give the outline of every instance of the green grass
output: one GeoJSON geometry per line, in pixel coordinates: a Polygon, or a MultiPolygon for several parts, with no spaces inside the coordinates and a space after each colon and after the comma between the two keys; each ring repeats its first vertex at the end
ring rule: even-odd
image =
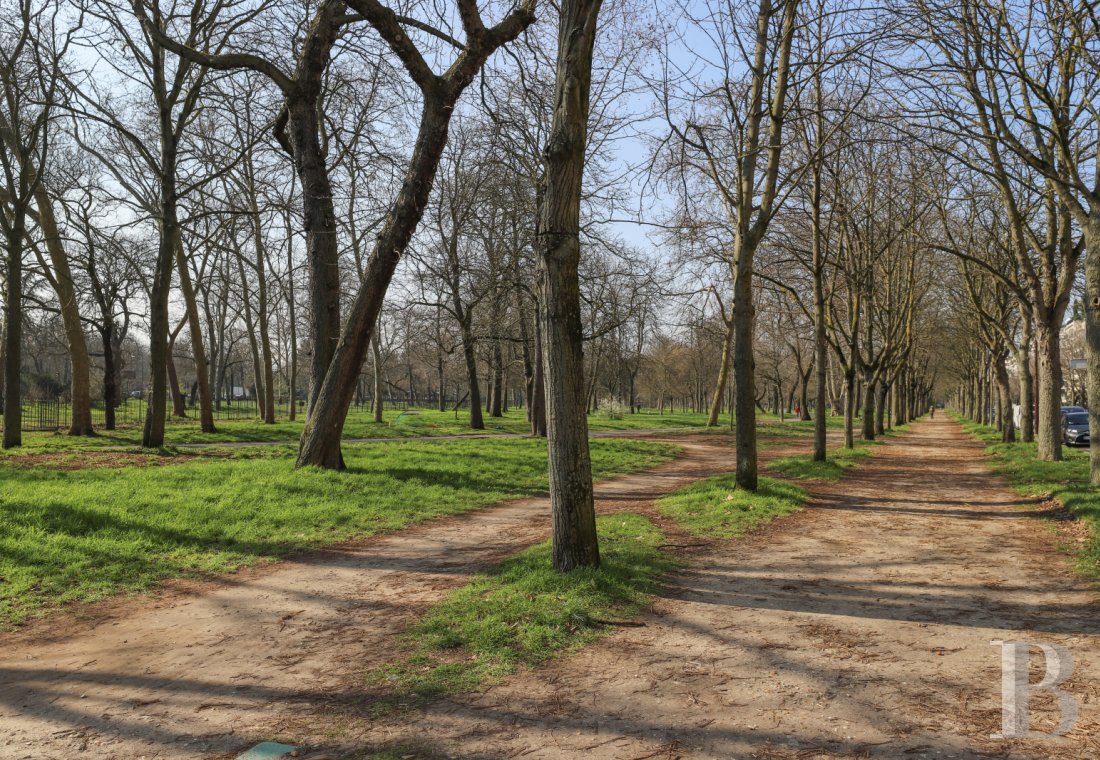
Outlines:
{"type": "Polygon", "coordinates": [[[829,451],[825,462],[813,461],[812,454],[796,455],[776,459],[767,464],[767,469],[787,478],[806,479],[839,480],[847,470],[871,456],[872,452],[870,445],[859,445],[852,449],[837,447],[829,451]]]}
{"type": "Polygon", "coordinates": [[[1090,577],[1100,577],[1100,490],[1090,484],[1089,449],[1077,449],[1063,446],[1064,460],[1059,462],[1039,460],[1037,443],[1001,444],[999,432],[993,427],[979,424],[957,415],[952,415],[966,431],[987,445],[986,452],[991,455],[992,469],[1007,479],[1018,493],[1026,497],[1056,500],[1068,511],[1088,526],[1091,536],[1084,546],[1077,550],[1079,570],[1090,577]]]}
{"type": "MultiPolygon", "coordinates": [[[[547,486],[545,441],[519,438],[350,445],[344,448],[348,473],[294,468],[293,447],[279,447],[251,460],[197,461],[165,466],[62,470],[17,467],[0,462],[0,627],[7,627],[66,603],[96,600],[118,592],[141,590],[166,577],[228,572],[263,559],[392,530],[438,516],[466,512],[504,499],[543,493],[547,486]]],[[[644,441],[594,440],[590,448],[596,477],[649,468],[676,455],[677,447],[644,441]]]]}
{"type": "Polygon", "coordinates": [[[759,478],[758,491],[752,492],[737,488],[734,474],[730,473],[705,479],[677,490],[658,500],[657,507],[661,514],[674,520],[681,528],[694,535],[721,538],[735,538],[778,517],[799,510],[805,503],[808,495],[800,486],[780,480],[765,477],[759,478]]]}
{"type": "Polygon", "coordinates": [[[552,570],[550,542],[533,546],[504,563],[496,572],[478,577],[432,608],[407,634],[412,653],[402,661],[368,673],[367,682],[385,688],[389,696],[383,704],[407,705],[477,688],[524,667],[532,667],[584,645],[642,608],[659,578],[673,564],[660,549],[663,533],[645,518],[629,512],[597,518],[602,564],[598,570],[582,569],[563,574],[552,570]]]}
{"type": "MultiPolygon", "coordinates": [[[[530,428],[523,409],[512,409],[501,418],[484,417],[486,429],[479,431],[469,428],[469,410],[441,412],[431,409],[385,410],[383,423],[375,423],[368,411],[352,409],[344,429],[344,437],[349,439],[364,438],[416,437],[482,434],[527,434],[530,428]]],[[[304,424],[300,419],[293,422],[282,419],[268,426],[255,419],[216,421],[218,433],[203,433],[193,417],[183,420],[169,419],[166,429],[166,445],[169,449],[184,444],[207,444],[261,442],[297,442],[304,424]]],[[[100,431],[96,437],[71,437],[57,433],[28,432],[23,434],[23,448],[7,452],[8,455],[63,450],[87,450],[116,447],[137,448],[141,443],[141,429],[136,426],[112,431],[100,431]]],[[[633,415],[626,413],[619,418],[611,418],[599,411],[589,416],[590,430],[638,430],[662,428],[705,429],[706,417],[704,413],[677,412],[661,414],[653,410],[644,410],[633,415]]]]}

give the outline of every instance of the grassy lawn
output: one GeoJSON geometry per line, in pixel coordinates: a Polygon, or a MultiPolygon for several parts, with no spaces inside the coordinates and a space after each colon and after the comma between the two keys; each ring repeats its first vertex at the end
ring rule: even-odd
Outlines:
{"type": "Polygon", "coordinates": [[[778,517],[799,510],[807,500],[807,493],[797,485],[776,479],[760,477],[756,493],[736,488],[735,474],[730,473],[705,479],[679,489],[658,500],[657,507],[661,514],[674,520],[681,528],[694,535],[719,538],[735,538],[778,517]]]}
{"type": "Polygon", "coordinates": [[[814,461],[811,454],[794,455],[775,459],[766,465],[767,469],[784,477],[795,479],[812,479],[839,480],[847,470],[871,456],[872,452],[871,444],[861,444],[852,449],[836,447],[828,451],[827,460],[823,462],[814,461]]]}
{"type": "MultiPolygon", "coordinates": [[[[348,473],[294,469],[293,447],[275,447],[258,458],[187,462],[159,467],[96,468],[69,470],[18,467],[0,463],[0,627],[7,627],[66,603],[99,599],[118,592],[140,590],[166,577],[228,572],[245,565],[300,550],[392,530],[438,516],[469,511],[503,499],[538,494],[547,488],[545,441],[527,438],[347,445],[345,451],[348,473]]],[[[678,447],[643,441],[593,440],[591,450],[596,477],[646,469],[675,456],[678,447]]]]}
{"type": "Polygon", "coordinates": [[[1089,484],[1089,450],[1063,446],[1063,462],[1040,461],[1037,455],[1037,444],[1020,442],[1012,444],[1000,444],[1000,435],[994,427],[981,425],[957,415],[953,415],[966,431],[987,445],[986,452],[992,456],[993,470],[1007,478],[1017,492],[1026,497],[1041,497],[1053,499],[1088,526],[1091,538],[1078,552],[1079,570],[1090,577],[1100,577],[1100,490],[1089,484]]]}
{"type": "Polygon", "coordinates": [[[503,563],[497,571],[478,578],[452,593],[432,609],[408,633],[411,654],[404,660],[367,674],[368,681],[394,695],[384,703],[407,706],[417,702],[472,689],[494,681],[522,667],[532,667],[586,644],[642,609],[661,574],[672,566],[660,548],[664,534],[645,518],[629,512],[597,518],[602,562],[600,570],[581,569],[564,575],[552,570],[550,542],[533,546],[503,563]]]}
{"type": "MultiPolygon", "coordinates": [[[[367,410],[352,409],[344,429],[344,438],[428,437],[433,436],[507,433],[526,434],[530,428],[523,409],[511,410],[501,418],[485,417],[486,430],[480,431],[469,429],[469,411],[445,412],[429,409],[385,410],[383,423],[375,423],[367,410]]],[[[208,434],[201,431],[194,417],[183,420],[169,419],[166,430],[166,444],[169,448],[183,444],[207,444],[253,442],[297,442],[304,422],[281,420],[268,426],[255,419],[216,421],[218,433],[208,434]]],[[[31,452],[67,450],[87,450],[115,447],[138,448],[141,442],[141,428],[128,427],[112,431],[100,431],[98,436],[72,438],[62,434],[35,432],[23,433],[23,448],[10,451],[8,455],[31,452]]],[[[637,430],[667,428],[690,430],[704,430],[707,418],[704,413],[677,412],[661,414],[654,410],[645,410],[632,415],[628,413],[612,416],[600,411],[589,416],[590,430],[637,430]]],[[[724,416],[718,430],[728,429],[728,416],[724,416]]]]}

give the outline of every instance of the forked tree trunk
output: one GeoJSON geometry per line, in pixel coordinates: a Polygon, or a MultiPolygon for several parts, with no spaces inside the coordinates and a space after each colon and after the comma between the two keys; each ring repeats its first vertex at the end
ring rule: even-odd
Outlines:
{"type": "MultiPolygon", "coordinates": [[[[297,463],[342,470],[341,436],[357,381],[391,278],[423,215],[442,153],[447,141],[450,119],[457,101],[481,69],[487,57],[500,46],[513,39],[535,20],[530,3],[523,4],[490,30],[482,26],[475,7],[465,6],[463,25],[472,25],[465,49],[444,76],[434,74],[389,9],[362,2],[351,3],[381,35],[420,88],[424,100],[418,133],[400,191],[377,237],[356,296],[336,344],[303,433],[297,463]]],[[[300,116],[311,118],[308,138],[317,141],[315,99],[313,111],[300,116]]],[[[324,174],[324,187],[328,209],[332,208],[331,189],[324,174]]],[[[316,194],[313,183],[303,181],[306,199],[316,194]]],[[[328,218],[333,248],[336,240],[334,219],[328,218]]],[[[331,268],[336,289],[339,285],[337,266],[331,268]]],[[[321,346],[315,346],[315,354],[321,353],[321,346]]]]}

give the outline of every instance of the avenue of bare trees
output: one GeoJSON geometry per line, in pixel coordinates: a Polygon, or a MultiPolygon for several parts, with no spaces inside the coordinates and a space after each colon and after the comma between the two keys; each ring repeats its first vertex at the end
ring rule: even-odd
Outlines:
{"type": "MultiPolygon", "coordinates": [[[[144,405],[143,446],[164,447],[168,419],[191,416],[213,434],[222,406],[247,395],[261,422],[302,421],[298,466],[343,470],[341,440],[350,409],[367,406],[380,422],[386,402],[467,412],[471,428],[486,429],[511,408],[524,408],[532,435],[547,437],[556,569],[599,565],[588,442],[588,415],[695,412],[735,426],[737,486],[757,489],[757,415],[813,420],[815,459],[825,460],[828,418],[842,417],[845,446],[872,439],[946,401],[1001,430],[1004,441],[1037,441],[1041,458],[1060,459],[1067,359],[1087,360],[1078,394],[1099,430],[1100,338],[1100,19],[1083,0],[899,0],[884,7],[839,0],[683,0],[651,6],[631,0],[388,2],[381,0],[233,0],[5,0],[0,8],[0,224],[3,234],[3,447],[19,447],[28,399],[62,399],[69,434],[81,437],[117,427],[116,410],[131,395],[144,405]],[[1081,323],[1080,356],[1065,356],[1061,339],[1075,318],[1081,323]]],[[[1093,483],[1100,483],[1100,446],[1092,451],[1093,483]]]]}

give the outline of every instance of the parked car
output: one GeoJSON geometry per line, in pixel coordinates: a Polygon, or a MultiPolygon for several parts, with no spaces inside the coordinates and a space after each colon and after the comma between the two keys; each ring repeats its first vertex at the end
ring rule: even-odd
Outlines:
{"type": "Polygon", "coordinates": [[[1061,414],[1078,413],[1087,413],[1087,411],[1084,407],[1078,406],[1061,406],[1061,414]]]}
{"type": "Polygon", "coordinates": [[[1090,445],[1090,435],[1088,414],[1083,411],[1064,413],[1062,417],[1062,431],[1064,443],[1070,446],[1080,445],[1085,446],[1090,445]]]}

